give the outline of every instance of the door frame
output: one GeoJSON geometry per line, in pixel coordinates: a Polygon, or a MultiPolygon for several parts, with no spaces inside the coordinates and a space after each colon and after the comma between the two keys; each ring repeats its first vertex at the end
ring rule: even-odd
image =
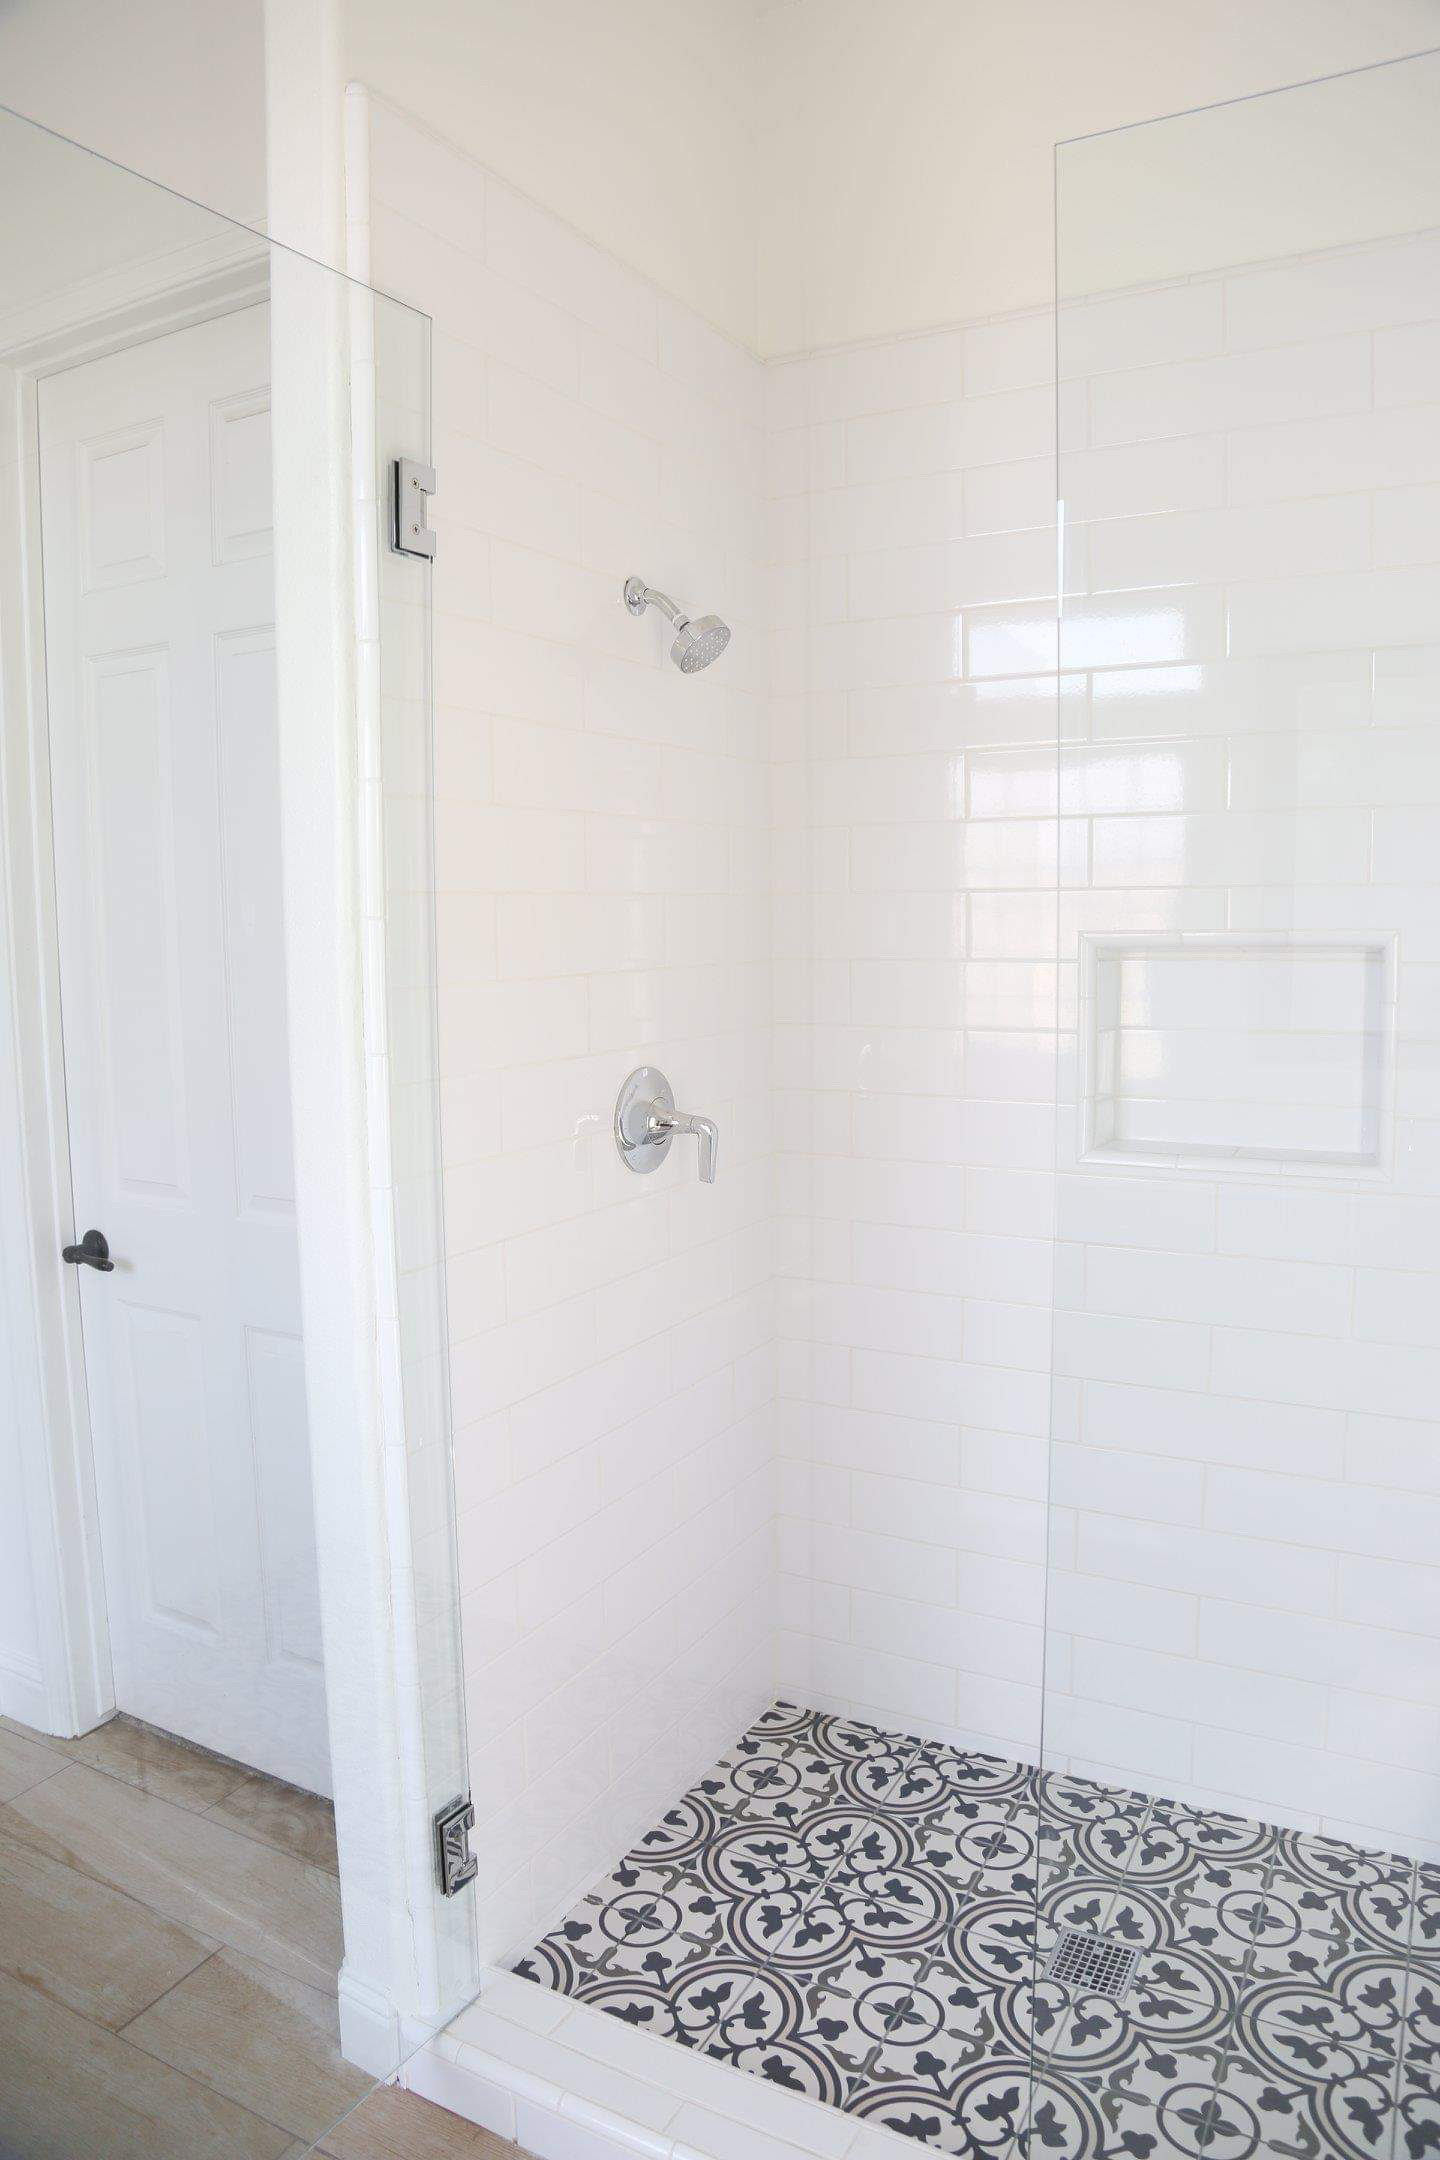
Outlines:
{"type": "Polygon", "coordinates": [[[0,641],[0,1331],[12,1369],[39,1643],[35,1670],[0,1673],[7,1710],[42,1729],[74,1735],[115,1711],[78,1285],[58,1254],[74,1232],[63,1060],[39,538],[38,381],[56,370],[268,298],[277,353],[325,344],[328,371],[274,369],[276,633],[291,1081],[305,1365],[345,1952],[339,1982],[342,2041],[349,2059],[382,2076],[474,1993],[454,1969],[455,1918],[437,1891],[426,1792],[404,1434],[385,1413],[399,1356],[388,1232],[388,1105],[384,1091],[384,1017],[364,934],[375,913],[374,836],[366,827],[367,675],[379,658],[357,615],[374,583],[374,474],[351,451],[365,436],[364,294],[301,262],[294,277],[262,236],[235,225],[214,241],[96,279],[0,323],[0,620],[14,629],[0,641]]]}

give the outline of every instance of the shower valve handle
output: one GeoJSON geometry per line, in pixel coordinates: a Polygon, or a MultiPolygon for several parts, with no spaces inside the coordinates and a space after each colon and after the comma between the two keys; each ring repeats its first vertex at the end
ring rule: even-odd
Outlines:
{"type": "Polygon", "coordinates": [[[711,1118],[676,1110],[673,1091],[666,1077],[657,1069],[642,1065],[628,1076],[617,1099],[614,1126],[617,1149],[629,1168],[642,1175],[654,1171],[665,1159],[676,1134],[693,1134],[697,1137],[699,1178],[708,1184],[715,1181],[719,1129],[711,1118]]]}
{"type": "Polygon", "coordinates": [[[704,1116],[656,1108],[650,1120],[651,1132],[658,1136],[672,1136],[677,1133],[694,1134],[698,1142],[698,1171],[701,1182],[711,1183],[715,1181],[718,1146],[718,1127],[714,1121],[704,1116]]]}

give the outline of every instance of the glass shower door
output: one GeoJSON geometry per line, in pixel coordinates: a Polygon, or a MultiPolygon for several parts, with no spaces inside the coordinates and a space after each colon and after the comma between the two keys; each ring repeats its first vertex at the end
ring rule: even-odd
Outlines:
{"type": "Polygon", "coordinates": [[[1054,1911],[1054,1940],[1090,1968],[1056,1996],[1041,2089],[1074,2154],[1116,2149],[1189,2153],[1415,2154],[1438,2137],[1436,1857],[1440,1850],[1440,1441],[1435,1280],[1440,1261],[1436,864],[1440,857],[1440,171],[1435,132],[1440,62],[1434,55],[1061,146],[1057,158],[1059,377],[1087,412],[1084,442],[1060,449],[1058,490],[1067,571],[1059,663],[1085,682],[1084,723],[1060,748],[1058,814],[1080,872],[1058,901],[1061,1035],[1045,1755],[1110,1825],[1083,1911],[1054,1911]]]}
{"type": "Polygon", "coordinates": [[[5,715],[0,903],[9,960],[0,1060],[6,1328],[0,1685],[5,1925],[0,1960],[0,2147],[18,2154],[271,2156],[311,2148],[471,1997],[475,1974],[473,1892],[441,1896],[430,1817],[468,1791],[455,1572],[435,1028],[429,561],[392,548],[394,461],[430,462],[428,319],[18,118],[0,113],[5,715]]]}

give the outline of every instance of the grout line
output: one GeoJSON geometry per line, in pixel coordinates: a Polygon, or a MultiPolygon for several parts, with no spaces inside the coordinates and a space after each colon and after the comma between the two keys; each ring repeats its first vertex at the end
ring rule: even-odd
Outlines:
{"type": "MultiPolygon", "coordinates": [[[[151,2002],[146,2004],[120,2027],[112,2028],[118,2036],[127,2033],[136,2020],[181,1988],[205,1966],[221,1955],[227,1946],[222,1945],[207,1953],[187,1972],[161,1991],[151,2002]]],[[[161,1920],[162,1916],[155,1914],[156,1920],[161,1920]]],[[[153,1910],[146,1907],[147,1912],[153,1910]]],[[[154,2052],[147,2049],[147,2053],[154,2052]]]]}
{"type": "Polygon", "coordinates": [[[213,2086],[157,2056],[127,2037],[125,2028],[117,2029],[105,2026],[82,2012],[70,2010],[69,2014],[98,2036],[122,2043],[134,2056],[143,2057],[184,2086],[193,2088],[212,2102],[217,2100],[247,2120],[262,2123],[284,2136],[294,2139],[298,2134],[286,2126],[261,2115],[213,2086]]]}
{"type": "Polygon", "coordinates": [[[339,1876],[338,1866],[322,1860],[308,1858],[287,1845],[215,1815],[212,1810],[200,1811],[200,1819],[213,1822],[218,1829],[228,1831],[265,1851],[275,1853],[284,1858],[333,1878],[338,1886],[339,1876]]]}
{"type": "MultiPolygon", "coordinates": [[[[331,1980],[302,1975],[275,1963],[257,1949],[243,1947],[215,1936],[213,1928],[170,1916],[115,1879],[84,1864],[82,1858],[66,1854],[61,1858],[36,1841],[51,1835],[45,1822],[33,1823],[8,1803],[0,1807],[0,1826],[14,1824],[11,1834],[51,1864],[63,1867],[71,1873],[95,1884],[111,1895],[123,1898],[162,1924],[215,1946],[206,1956],[228,1949],[237,1957],[265,1966],[283,1978],[325,1994],[332,1992],[331,1980]]],[[[292,1856],[237,1832],[233,1834],[244,1843],[304,1866],[292,1856]]],[[[251,1925],[255,1936],[268,1936],[267,1924],[257,1919],[251,1925]]],[[[176,1807],[177,1814],[192,1820],[202,1819],[194,1811],[176,1807]]],[[[93,1767],[82,1763],[69,1763],[65,1768],[84,1771],[93,1767]]],[[[158,1864],[161,1856],[147,1850],[143,1857],[158,1864]]],[[[296,1944],[294,1955],[309,1957],[310,1953],[296,1944]]],[[[164,1808],[175,1807],[175,1803],[159,1799],[158,1804],[164,1808]]],[[[332,1877],[336,1885],[336,1901],[338,1906],[338,1878],[332,1877]]],[[[141,1794],[142,1799],[157,1799],[155,1795],[141,1794]]],[[[224,1832],[228,1826],[217,1824],[216,1828],[224,1832]]],[[[333,1986],[338,1992],[338,1971],[333,1986]]],[[[316,1873],[329,1874],[326,1870],[315,1869],[316,1873]]]]}
{"type": "Polygon", "coordinates": [[[61,1768],[80,1768],[108,1778],[145,1799],[176,1809],[184,1815],[214,1823],[215,1827],[295,1862],[338,1877],[338,1870],[318,1861],[306,1860],[287,1846],[215,1816],[214,1811],[251,1779],[265,1779],[274,1786],[281,1786],[283,1781],[269,1779],[267,1774],[246,1766],[229,1793],[203,1807],[166,1792],[157,1791],[111,1767],[88,1760],[82,1756],[66,1754],[62,1757],[61,1768]]]}

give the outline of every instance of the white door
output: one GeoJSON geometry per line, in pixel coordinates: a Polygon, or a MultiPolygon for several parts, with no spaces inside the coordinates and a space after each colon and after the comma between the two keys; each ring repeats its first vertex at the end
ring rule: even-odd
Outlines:
{"type": "Polygon", "coordinates": [[[109,1242],[114,1272],[78,1267],[118,1707],[311,1790],[330,1790],[300,1329],[283,959],[270,485],[268,307],[256,306],[49,377],[39,385],[44,580],[61,985],[76,1235],[98,1228],[109,1242]]]}

